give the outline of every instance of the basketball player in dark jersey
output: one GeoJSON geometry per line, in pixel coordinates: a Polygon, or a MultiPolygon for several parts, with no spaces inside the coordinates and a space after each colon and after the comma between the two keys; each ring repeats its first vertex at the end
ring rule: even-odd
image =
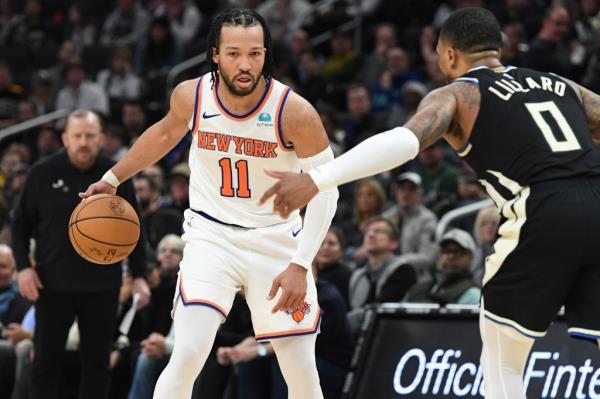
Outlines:
{"type": "Polygon", "coordinates": [[[415,116],[403,126],[374,136],[340,157],[305,174],[267,172],[279,180],[264,196],[262,201],[276,194],[274,208],[284,216],[307,203],[318,191],[393,168],[415,157],[419,151],[443,137],[474,169],[502,215],[495,252],[487,259],[481,305],[480,328],[483,344],[481,361],[486,382],[486,397],[508,399],[525,398],[522,377],[527,358],[535,338],[542,337],[564,304],[570,335],[598,343],[600,335],[600,246],[596,244],[600,233],[600,159],[592,141],[600,138],[600,97],[579,85],[552,74],[502,65],[499,60],[502,43],[500,27],[493,14],[481,8],[465,8],[453,13],[442,27],[437,47],[440,69],[451,83],[430,93],[423,99],[415,116]]]}

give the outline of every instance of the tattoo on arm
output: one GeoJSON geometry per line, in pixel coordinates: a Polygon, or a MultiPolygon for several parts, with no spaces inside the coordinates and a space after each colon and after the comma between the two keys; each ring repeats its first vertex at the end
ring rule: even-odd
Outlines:
{"type": "Polygon", "coordinates": [[[580,91],[582,99],[583,106],[587,117],[588,125],[590,129],[594,141],[600,141],[600,96],[587,89],[580,87],[580,91]]]}
{"type": "Polygon", "coordinates": [[[588,126],[591,132],[593,140],[596,142],[600,142],[600,96],[580,85],[568,79],[560,77],[572,87],[582,104],[587,118],[588,126]]]}
{"type": "Polygon", "coordinates": [[[452,122],[454,118],[457,107],[457,101],[455,92],[455,85],[450,85],[435,90],[429,93],[420,103],[416,113],[404,126],[409,129],[416,135],[419,140],[421,149],[428,147],[439,139],[449,131],[452,122]]]}

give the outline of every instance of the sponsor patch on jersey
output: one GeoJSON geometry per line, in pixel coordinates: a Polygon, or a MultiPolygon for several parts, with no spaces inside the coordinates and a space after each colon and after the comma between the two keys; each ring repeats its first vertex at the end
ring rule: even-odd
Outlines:
{"type": "Polygon", "coordinates": [[[266,112],[263,112],[259,114],[258,118],[257,127],[273,127],[272,118],[271,114],[266,112]]]}

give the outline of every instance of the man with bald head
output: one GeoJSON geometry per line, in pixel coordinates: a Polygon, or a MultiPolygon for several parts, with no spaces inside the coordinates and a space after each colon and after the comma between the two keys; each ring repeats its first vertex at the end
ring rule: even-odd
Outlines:
{"type": "MultiPolygon", "coordinates": [[[[35,355],[32,372],[32,398],[58,398],[61,367],[56,363],[62,356],[70,326],[77,317],[81,338],[81,378],[79,398],[107,398],[110,380],[109,355],[116,327],[117,308],[122,275],[121,264],[102,266],[86,261],[75,252],[68,239],[68,223],[70,215],[79,202],[78,192],[100,178],[106,169],[114,163],[100,153],[102,125],[98,115],[88,110],[76,110],[69,115],[62,137],[64,148],[32,166],[16,206],[12,228],[13,244],[18,272],[18,287],[22,295],[36,304],[35,355]],[[35,239],[35,254],[30,258],[30,238],[35,239]]],[[[144,277],[146,267],[142,239],[129,258],[128,267],[134,278],[133,291],[141,294],[143,304],[147,302],[149,293],[144,277]]],[[[117,193],[137,208],[135,193],[130,181],[119,188],[117,193]]]]}

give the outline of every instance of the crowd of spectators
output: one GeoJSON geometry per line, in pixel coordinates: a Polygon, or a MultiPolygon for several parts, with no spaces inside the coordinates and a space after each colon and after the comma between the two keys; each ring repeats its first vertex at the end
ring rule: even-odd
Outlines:
{"type": "MultiPolygon", "coordinates": [[[[277,77],[311,102],[316,107],[337,156],[374,134],[402,124],[415,113],[421,99],[431,90],[447,83],[438,69],[435,48],[438,29],[451,11],[464,6],[487,7],[498,17],[504,33],[503,63],[557,73],[600,92],[600,0],[359,0],[234,0],[214,2],[186,0],[118,0],[103,2],[0,0],[0,130],[59,109],[92,109],[104,117],[103,152],[118,161],[141,133],[165,113],[170,88],[166,75],[178,63],[205,50],[204,40],[211,18],[221,7],[238,6],[254,8],[265,17],[273,37],[277,77]]],[[[441,217],[452,209],[484,199],[484,192],[472,170],[441,142],[423,151],[416,160],[395,170],[341,187],[338,212],[314,262],[324,319],[317,347],[319,370],[327,397],[336,398],[350,361],[353,342],[364,311],[371,304],[381,302],[410,302],[478,304],[485,259],[492,251],[501,216],[491,207],[455,221],[438,241],[435,229],[441,217]]],[[[189,168],[187,162],[188,136],[161,161],[133,178],[149,243],[151,304],[138,313],[126,336],[115,333],[111,398],[151,398],[152,388],[172,349],[173,334],[169,315],[179,260],[182,256],[182,212],[188,205],[189,168]]],[[[213,354],[196,384],[193,397],[272,397],[285,398],[285,386],[269,347],[263,348],[253,339],[248,311],[240,297],[217,338],[213,354]],[[267,389],[256,381],[270,381],[267,389]]],[[[27,398],[27,382],[34,328],[27,307],[13,280],[14,264],[10,247],[0,243],[0,396],[14,399],[27,398]]],[[[0,241],[9,244],[12,206],[27,176],[30,165],[61,149],[62,120],[33,127],[0,141],[0,241]]],[[[120,312],[121,319],[132,304],[130,275],[124,270],[120,312]]],[[[73,393],[78,371],[65,354],[65,398],[73,393]]],[[[177,76],[179,80],[206,72],[202,64],[177,76]]],[[[76,324],[65,353],[77,351],[76,324]]]]}

